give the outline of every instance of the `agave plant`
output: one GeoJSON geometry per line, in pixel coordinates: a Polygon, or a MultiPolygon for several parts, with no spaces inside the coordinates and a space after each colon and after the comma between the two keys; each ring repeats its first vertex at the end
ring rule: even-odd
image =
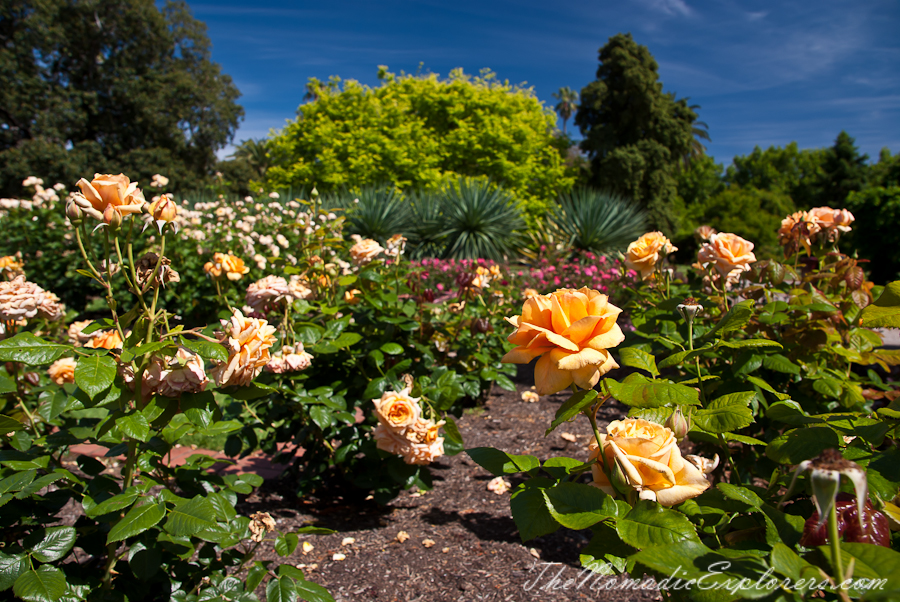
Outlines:
{"type": "Polygon", "coordinates": [[[445,247],[445,236],[442,235],[443,227],[442,208],[443,200],[440,192],[423,190],[409,193],[409,202],[412,218],[407,231],[403,233],[409,240],[407,247],[410,257],[417,259],[425,257],[438,257],[442,255],[445,247]]]}
{"type": "Polygon", "coordinates": [[[610,193],[586,188],[581,188],[560,196],[559,204],[551,218],[560,239],[569,249],[602,253],[607,253],[623,249],[646,231],[646,214],[637,204],[610,193]]]}
{"type": "Polygon", "coordinates": [[[525,228],[525,223],[512,195],[485,179],[467,178],[463,177],[444,190],[441,206],[442,229],[438,235],[445,238],[444,258],[481,258],[499,260],[514,253],[518,247],[520,234],[525,228]]]}
{"type": "Polygon", "coordinates": [[[413,219],[409,201],[393,187],[384,185],[368,185],[357,191],[344,190],[335,196],[346,211],[348,234],[356,234],[383,242],[395,234],[408,232],[413,219]]]}

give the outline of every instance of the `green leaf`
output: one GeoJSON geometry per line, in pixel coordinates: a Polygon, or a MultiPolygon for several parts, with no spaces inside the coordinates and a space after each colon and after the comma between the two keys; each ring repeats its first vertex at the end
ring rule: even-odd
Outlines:
{"type": "Polygon", "coordinates": [[[586,528],[608,518],[615,518],[619,516],[619,509],[615,500],[596,487],[590,485],[567,482],[553,488],[542,490],[544,495],[547,507],[550,513],[557,522],[566,527],[577,530],[586,528]]]}
{"type": "Polygon", "coordinates": [[[298,593],[301,599],[307,602],[335,602],[330,593],[322,586],[309,581],[300,581],[298,580],[295,585],[298,593]]]}
{"type": "Polygon", "coordinates": [[[181,336],[179,340],[184,347],[203,358],[216,361],[226,362],[228,359],[228,351],[220,344],[200,339],[196,340],[191,340],[181,336]]]}
{"type": "Polygon", "coordinates": [[[798,464],[803,461],[808,460],[818,455],[827,448],[840,448],[840,437],[833,429],[825,427],[808,427],[789,431],[770,442],[766,450],[767,457],[782,464],[798,464]]]}
{"type": "Polygon", "coordinates": [[[813,389],[822,395],[834,399],[839,399],[843,391],[843,386],[841,381],[835,378],[827,377],[823,377],[813,381],[813,389]]]}
{"type": "Polygon", "coordinates": [[[198,532],[216,526],[216,510],[212,503],[200,494],[193,498],[177,505],[168,514],[167,520],[164,526],[165,530],[175,536],[191,536],[198,532]]]}
{"type": "Polygon", "coordinates": [[[93,518],[113,512],[119,511],[132,505],[138,498],[139,494],[136,488],[129,488],[126,492],[116,495],[95,505],[92,498],[85,496],[82,502],[86,516],[93,518]]]}
{"type": "Polygon", "coordinates": [[[699,405],[699,394],[696,389],[686,386],[658,380],[651,381],[633,374],[639,378],[630,378],[620,383],[608,378],[603,382],[612,396],[624,404],[634,407],[645,408],[651,408],[664,406],[699,405]]]}
{"type": "Polygon", "coordinates": [[[23,332],[11,338],[0,341],[0,361],[4,362],[11,361],[21,362],[31,365],[42,365],[51,363],[58,359],[71,350],[72,346],[46,342],[30,332],[23,332]]]}
{"type": "Polygon", "coordinates": [[[746,379],[749,382],[768,392],[773,394],[777,399],[784,400],[789,399],[789,395],[779,392],[775,389],[768,383],[764,380],[758,377],[752,376],[747,376],[746,379]]]}
{"type": "Polygon", "coordinates": [[[120,521],[113,526],[108,535],[107,539],[107,543],[112,543],[117,541],[121,541],[139,534],[151,528],[161,521],[166,512],[165,502],[160,502],[156,504],[150,503],[132,508],[120,521]]]}
{"type": "Polygon", "coordinates": [[[402,346],[396,343],[391,342],[387,342],[380,346],[380,350],[389,355],[399,355],[404,351],[402,346]]]}
{"type": "Polygon", "coordinates": [[[111,357],[105,356],[92,356],[79,358],[74,373],[75,383],[80,388],[92,399],[111,386],[116,375],[116,361],[111,357]]]}
{"type": "Polygon", "coordinates": [[[344,332],[332,342],[333,345],[340,348],[348,347],[354,345],[362,339],[362,335],[356,333],[348,332],[344,332]]]}
{"type": "Polygon", "coordinates": [[[128,563],[132,571],[137,578],[143,581],[148,581],[156,575],[160,568],[162,560],[161,550],[154,545],[149,548],[139,541],[131,546],[128,552],[128,563]]]}
{"type": "Polygon", "coordinates": [[[900,281],[895,281],[888,284],[884,289],[879,298],[861,311],[861,326],[869,328],[884,327],[900,327],[900,281]]]}
{"type": "Polygon", "coordinates": [[[321,527],[310,526],[306,526],[295,529],[295,533],[300,534],[325,535],[332,534],[337,531],[321,527]]]}
{"type": "Polygon", "coordinates": [[[771,405],[766,412],[767,417],[772,420],[795,426],[802,426],[808,424],[819,424],[823,422],[823,419],[816,417],[808,416],[798,403],[792,400],[785,400],[771,405]]]}
{"type": "Polygon", "coordinates": [[[703,430],[713,433],[724,433],[738,430],[754,422],[752,411],[746,406],[756,396],[755,392],[745,392],[726,395],[710,402],[706,408],[694,412],[693,417],[694,424],[703,430]]]}
{"type": "Polygon", "coordinates": [[[494,448],[486,447],[479,447],[466,450],[467,454],[478,464],[495,476],[501,476],[507,474],[513,474],[521,472],[527,472],[540,466],[540,462],[535,456],[527,455],[513,455],[494,448]]]}
{"type": "Polygon", "coordinates": [[[280,578],[270,580],[266,588],[266,602],[295,602],[298,598],[298,594],[293,579],[289,577],[278,577],[280,578]]]}
{"type": "Polygon", "coordinates": [[[150,435],[150,427],[145,416],[139,412],[120,417],[116,421],[116,425],[125,436],[145,442],[149,441],[150,435]]]}
{"type": "Polygon", "coordinates": [[[445,416],[446,423],[443,428],[447,439],[448,439],[462,445],[464,444],[463,439],[456,423],[451,416],[445,416]]]}
{"type": "Polygon", "coordinates": [[[17,420],[4,415],[0,415],[0,433],[7,433],[25,430],[25,425],[17,420]]]}
{"type": "Polygon", "coordinates": [[[694,526],[684,514],[673,510],[666,509],[657,503],[646,500],[640,500],[626,516],[618,520],[616,524],[617,533],[625,543],[639,549],[644,549],[656,546],[667,545],[687,540],[699,541],[694,526]]]}
{"type": "MultiPolygon", "coordinates": [[[[886,579],[883,591],[888,592],[900,590],[900,553],[889,548],[872,544],[858,543],[841,543],[840,549],[843,566],[845,570],[853,559],[854,563],[853,580],[872,579],[886,579]]],[[[831,562],[831,554],[830,547],[821,546],[817,549],[831,562]]],[[[851,587],[850,592],[853,597],[862,595],[865,591],[858,591],[851,587]]],[[[875,589],[872,593],[876,594],[880,591],[875,589]]]]}
{"type": "Polygon", "coordinates": [[[139,357],[148,354],[153,354],[160,350],[167,348],[176,348],[173,342],[169,340],[164,340],[162,341],[156,341],[138,346],[139,347],[133,349],[134,356],[139,357]]]}
{"type": "Polygon", "coordinates": [[[743,329],[749,321],[752,315],[754,305],[754,301],[750,300],[746,300],[734,305],[719,321],[714,328],[705,334],[702,338],[708,338],[715,334],[720,337],[727,333],[743,329]]]}
{"type": "Polygon", "coordinates": [[[263,562],[256,561],[249,570],[246,579],[245,583],[247,591],[254,591],[262,581],[264,577],[268,574],[268,570],[263,562]]]}
{"type": "Polygon", "coordinates": [[[733,341],[723,340],[718,341],[717,346],[722,347],[738,349],[751,349],[770,348],[783,349],[783,346],[778,342],[767,339],[752,339],[733,341]]]}
{"type": "Polygon", "coordinates": [[[659,371],[657,367],[655,358],[653,355],[635,347],[624,348],[619,350],[620,362],[623,366],[628,366],[644,370],[654,376],[659,376],[659,371]]]}
{"type": "Polygon", "coordinates": [[[795,375],[800,374],[800,367],[783,355],[777,354],[764,356],[762,364],[765,368],[778,372],[795,375]]]}
{"type": "Polygon", "coordinates": [[[708,343],[701,347],[693,350],[684,350],[671,355],[662,360],[659,364],[660,369],[681,364],[700,355],[712,347],[712,344],[708,343]]]}
{"type": "Polygon", "coordinates": [[[46,529],[44,538],[32,547],[30,551],[33,557],[42,562],[54,562],[63,558],[70,550],[75,542],[76,532],[74,527],[63,526],[59,527],[52,527],[46,529]]]}
{"type": "Polygon", "coordinates": [[[310,416],[315,424],[319,426],[323,431],[333,424],[333,412],[328,407],[321,405],[316,405],[309,410],[310,416]]]}
{"type": "Polygon", "coordinates": [[[8,555],[0,552],[0,591],[4,591],[12,586],[18,577],[29,568],[29,561],[25,554],[8,555]]]}
{"type": "Polygon", "coordinates": [[[292,554],[297,547],[300,539],[296,533],[286,533],[278,536],[274,544],[274,549],[277,554],[284,557],[292,554]]]}
{"type": "Polygon", "coordinates": [[[538,478],[527,482],[514,490],[510,502],[510,508],[522,541],[524,542],[539,536],[555,532],[560,526],[550,513],[547,507],[540,483],[545,481],[548,486],[553,483],[547,479],[538,478]]]}
{"type": "Polygon", "coordinates": [[[23,573],[17,578],[14,584],[14,592],[16,596],[29,602],[54,602],[60,599],[66,592],[66,580],[63,572],[56,568],[42,564],[37,570],[30,570],[23,573]]]}
{"type": "Polygon", "coordinates": [[[559,407],[553,420],[550,426],[545,432],[545,436],[554,430],[561,424],[570,420],[579,414],[585,408],[592,404],[598,396],[598,392],[594,390],[583,390],[574,394],[565,402],[559,407]]]}

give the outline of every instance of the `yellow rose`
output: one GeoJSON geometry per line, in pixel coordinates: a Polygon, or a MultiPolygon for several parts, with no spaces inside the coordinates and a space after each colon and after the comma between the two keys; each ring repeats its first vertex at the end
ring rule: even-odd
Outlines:
{"type": "Polygon", "coordinates": [[[406,388],[399,392],[389,391],[384,393],[380,399],[373,400],[379,421],[392,428],[400,429],[411,426],[419,420],[421,413],[418,403],[419,399],[410,397],[410,389],[406,388]]]}
{"type": "Polygon", "coordinates": [[[657,263],[667,255],[678,250],[661,232],[651,232],[643,235],[627,247],[625,258],[625,265],[629,268],[640,272],[642,279],[646,280],[651,277],[655,270],[657,263]]]}
{"type": "Polygon", "coordinates": [[[596,385],[602,375],[619,366],[607,349],[617,346],[625,338],[616,321],[621,309],[609,303],[606,295],[585,287],[578,290],[562,288],[551,294],[533,297],[526,300],[521,315],[506,319],[518,329],[507,340],[518,346],[502,358],[502,362],[527,364],[535,358],[540,357],[535,368],[535,382],[538,395],[548,395],[561,391],[573,383],[587,390],[596,385]]]}
{"type": "MultiPolygon", "coordinates": [[[[620,471],[625,484],[638,492],[640,499],[654,500],[665,506],[671,506],[697,496],[711,486],[701,468],[682,457],[675,436],[669,428],[642,419],[628,418],[608,424],[606,435],[600,435],[605,459],[592,466],[593,485],[610,495],[615,495],[616,491],[604,470],[604,464],[610,471],[620,471]]],[[[592,441],[589,447],[590,453],[589,460],[599,458],[597,441],[592,441]]]]}
{"type": "Polygon", "coordinates": [[[704,244],[699,251],[698,260],[700,264],[706,266],[713,264],[716,269],[723,277],[727,277],[731,281],[736,281],[742,272],[750,270],[750,264],[757,260],[753,252],[754,244],[732,233],[719,233],[712,236],[709,242],[704,244]]]}
{"type": "Polygon", "coordinates": [[[112,209],[122,217],[126,215],[140,213],[146,202],[143,195],[136,182],[131,182],[129,178],[123,174],[116,175],[102,174],[95,174],[94,179],[90,182],[83,178],[78,181],[77,185],[81,191],[81,195],[75,197],[76,204],[87,213],[96,219],[103,219],[104,210],[112,209]]]}
{"type": "Polygon", "coordinates": [[[344,292],[344,301],[349,304],[354,305],[358,304],[360,301],[361,290],[353,288],[355,289],[348,290],[344,292]]]}

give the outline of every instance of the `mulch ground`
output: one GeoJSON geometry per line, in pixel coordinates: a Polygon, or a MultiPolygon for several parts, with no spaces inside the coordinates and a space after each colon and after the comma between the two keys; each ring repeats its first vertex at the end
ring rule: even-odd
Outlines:
{"type": "MultiPolygon", "coordinates": [[[[308,578],[327,587],[338,602],[372,600],[398,602],[435,601],[607,600],[612,601],[660,600],[658,592],[609,589],[621,581],[610,583],[580,568],[579,551],[590,540],[591,532],[564,529],[522,544],[509,511],[509,493],[498,495],[486,489],[492,477],[464,453],[433,463],[434,489],[428,492],[406,491],[385,507],[371,502],[351,502],[324,494],[298,499],[290,482],[271,479],[237,508],[245,515],[264,510],[276,517],[281,531],[312,524],[336,530],[334,535],[305,537],[314,548],[303,554],[302,544],[290,558],[279,558],[270,545],[262,546],[256,559],[290,563],[303,569],[308,578]],[[410,537],[401,543],[397,536],[402,531],[410,537]],[[334,554],[344,554],[344,560],[334,560],[334,554]]],[[[589,423],[583,419],[564,425],[545,439],[544,432],[565,396],[549,396],[536,403],[524,403],[520,396],[530,383],[520,381],[516,394],[496,388],[484,406],[467,412],[458,423],[467,447],[492,446],[515,454],[532,454],[544,459],[561,454],[586,460],[591,433],[589,423]],[[562,437],[564,433],[575,436],[574,443],[562,437]]],[[[624,406],[614,404],[602,408],[597,420],[603,425],[624,415],[624,406]]]]}

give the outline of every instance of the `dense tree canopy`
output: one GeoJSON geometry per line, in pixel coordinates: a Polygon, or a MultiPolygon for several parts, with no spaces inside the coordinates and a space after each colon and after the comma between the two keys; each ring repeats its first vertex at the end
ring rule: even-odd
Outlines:
{"type": "Polygon", "coordinates": [[[459,176],[487,176],[515,195],[533,217],[542,213],[559,192],[571,188],[576,169],[567,168],[553,132],[555,120],[552,110],[542,105],[531,90],[497,81],[491,73],[473,78],[456,69],[446,80],[432,74],[421,76],[402,75],[397,77],[381,68],[382,85],[372,88],[351,80],[341,83],[335,78],[327,85],[312,81],[308,98],[312,101],[298,107],[298,118],[271,139],[268,179],[272,186],[298,189],[315,183],[320,192],[387,181],[403,189],[428,188],[459,176]]]}
{"type": "Polygon", "coordinates": [[[658,66],[647,48],[636,43],[628,33],[612,36],[599,53],[600,62],[595,81],[583,88],[575,122],[584,137],[580,147],[589,154],[592,165],[592,184],[638,201],[648,209],[655,224],[670,231],[674,229],[678,214],[676,185],[674,174],[684,156],[690,156],[694,137],[692,127],[698,116],[684,99],[676,100],[674,93],[664,93],[658,77],[658,66]]]}
{"type": "Polygon", "coordinates": [[[819,204],[824,175],[824,164],[828,149],[799,149],[796,142],[792,142],[784,147],[770,147],[764,150],[757,147],[748,155],[735,157],[732,165],[727,168],[725,176],[726,183],[743,187],[752,187],[756,189],[782,192],[790,196],[800,208],[810,208],[819,204]]]}
{"type": "Polygon", "coordinates": [[[244,111],[235,103],[240,91],[210,58],[210,45],[204,24],[191,16],[185,2],[168,2],[160,12],[152,0],[1,0],[0,5],[0,193],[19,194],[22,178],[32,174],[71,185],[79,177],[99,172],[126,172],[133,177],[147,178],[154,173],[168,174],[175,185],[189,185],[208,174],[215,162],[215,151],[230,141],[244,111]]]}

